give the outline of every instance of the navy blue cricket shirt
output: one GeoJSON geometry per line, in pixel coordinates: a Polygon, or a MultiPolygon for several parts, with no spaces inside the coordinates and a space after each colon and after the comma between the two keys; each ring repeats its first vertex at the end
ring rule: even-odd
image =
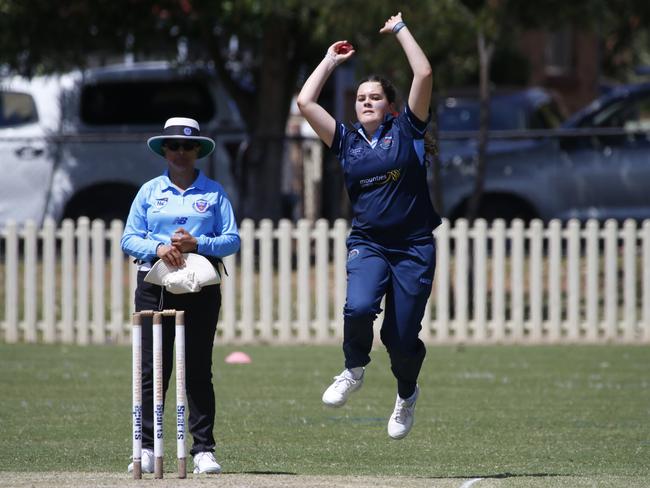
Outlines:
{"type": "Polygon", "coordinates": [[[441,222],[432,205],[427,185],[424,143],[424,136],[429,121],[420,121],[407,106],[397,117],[388,114],[371,139],[367,139],[359,122],[353,128],[338,121],[331,149],[342,164],[347,191],[351,201],[354,217],[352,224],[352,231],[380,243],[392,243],[398,241],[413,240],[430,235],[441,222]]]}

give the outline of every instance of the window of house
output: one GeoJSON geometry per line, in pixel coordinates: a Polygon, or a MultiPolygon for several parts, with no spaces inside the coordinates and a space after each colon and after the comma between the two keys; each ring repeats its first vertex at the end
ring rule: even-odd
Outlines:
{"type": "Polygon", "coordinates": [[[559,30],[548,33],[545,51],[545,71],[548,76],[563,76],[571,74],[573,66],[573,35],[572,31],[568,26],[559,30]]]}

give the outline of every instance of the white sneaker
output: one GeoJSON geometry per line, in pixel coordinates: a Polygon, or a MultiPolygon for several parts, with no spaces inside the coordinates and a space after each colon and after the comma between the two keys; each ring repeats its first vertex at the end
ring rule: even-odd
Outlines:
{"type": "MultiPolygon", "coordinates": [[[[152,449],[143,448],[141,452],[141,469],[142,473],[154,473],[154,468],[155,462],[154,453],[152,449]]],[[[128,471],[130,474],[133,470],[133,461],[128,466],[128,471]]]]}
{"type": "Polygon", "coordinates": [[[334,377],[334,382],[327,388],[322,397],[323,403],[331,407],[339,407],[344,405],[351,393],[362,387],[365,370],[359,379],[355,379],[351,371],[346,369],[339,375],[334,377]]]}
{"type": "Polygon", "coordinates": [[[194,468],[194,474],[215,474],[221,472],[221,466],[217,462],[212,452],[200,452],[193,456],[194,468]]]}
{"type": "Polygon", "coordinates": [[[407,436],[411,429],[414,421],[414,415],[416,403],[419,393],[419,387],[416,385],[415,393],[410,400],[404,400],[398,394],[395,405],[394,410],[389,420],[387,428],[389,436],[394,439],[401,439],[407,436]]]}

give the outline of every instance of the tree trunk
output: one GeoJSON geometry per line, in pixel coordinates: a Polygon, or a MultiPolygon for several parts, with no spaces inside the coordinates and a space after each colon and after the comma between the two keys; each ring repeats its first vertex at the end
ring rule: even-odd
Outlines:
{"type": "Polygon", "coordinates": [[[261,63],[257,86],[258,92],[255,118],[253,122],[249,148],[242,162],[244,166],[240,190],[241,216],[258,220],[262,218],[270,218],[276,221],[281,217],[281,180],[283,167],[285,126],[297,77],[296,63],[286,59],[293,48],[290,28],[286,23],[270,21],[263,32],[261,63]]]}
{"type": "Polygon", "coordinates": [[[494,49],[494,44],[487,45],[483,31],[479,31],[478,36],[478,48],[480,67],[480,121],[478,147],[476,178],[473,193],[467,207],[466,218],[471,222],[476,218],[483,193],[485,184],[486,162],[486,153],[489,135],[490,103],[490,96],[489,77],[491,60],[494,49]]]}
{"type": "MultiPolygon", "coordinates": [[[[466,217],[469,221],[471,227],[478,214],[484,190],[485,183],[486,163],[486,152],[489,134],[490,99],[489,75],[491,58],[494,46],[491,44],[487,46],[485,40],[484,33],[479,30],[478,37],[478,47],[480,67],[480,120],[476,176],[474,189],[467,208],[466,217]]],[[[474,286],[474,262],[473,247],[470,247],[469,256],[468,283],[469,287],[468,292],[469,293],[468,300],[470,317],[474,315],[474,300],[473,296],[474,286]]]]}
{"type": "Polygon", "coordinates": [[[250,93],[240,88],[227,72],[220,42],[225,41],[213,35],[210,23],[202,24],[202,37],[209,50],[222,80],[234,98],[249,130],[249,140],[242,154],[238,155],[232,170],[237,186],[239,204],[236,213],[238,219],[247,218],[257,219],[270,218],[276,221],[282,216],[281,180],[283,168],[285,131],[291,100],[295,90],[299,67],[296,59],[300,58],[300,45],[293,35],[293,26],[285,19],[270,16],[265,22],[259,48],[259,66],[256,70],[255,93],[250,93]]]}
{"type": "Polygon", "coordinates": [[[431,141],[432,146],[430,159],[432,175],[432,185],[431,192],[432,202],[437,213],[441,216],[443,216],[445,211],[442,197],[441,164],[439,148],[439,138],[438,115],[437,107],[438,101],[436,97],[433,104],[432,113],[433,121],[431,131],[432,140],[431,141]]]}

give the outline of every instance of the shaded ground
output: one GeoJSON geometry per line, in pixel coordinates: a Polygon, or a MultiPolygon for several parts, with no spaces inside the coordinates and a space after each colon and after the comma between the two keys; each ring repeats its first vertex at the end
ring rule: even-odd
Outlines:
{"type": "Polygon", "coordinates": [[[589,487],[608,488],[641,488],[648,487],[648,480],[641,477],[607,476],[583,477],[560,476],[556,477],[544,477],[508,476],[489,478],[448,478],[444,479],[405,477],[335,476],[280,475],[268,474],[223,474],[215,476],[196,476],[189,474],[186,480],[178,480],[172,472],[163,480],[153,480],[149,474],[142,480],[133,480],[125,474],[107,473],[52,472],[32,473],[0,472],[0,485],[4,488],[64,488],[93,487],[104,488],[151,487],[153,482],[157,488],[188,487],[255,488],[497,488],[585,488],[589,487]]]}
{"type": "Polygon", "coordinates": [[[182,486],[202,487],[239,488],[349,488],[392,488],[397,487],[404,488],[437,487],[443,488],[460,487],[464,480],[434,480],[423,478],[392,477],[362,477],[244,474],[225,474],[214,476],[196,476],[188,474],[188,480],[179,480],[172,472],[163,480],[155,480],[149,475],[140,481],[132,480],[127,474],[62,472],[56,473],[6,473],[0,473],[0,485],[4,488],[39,488],[88,487],[113,488],[151,486],[154,480],[156,488],[166,488],[182,486]]]}

